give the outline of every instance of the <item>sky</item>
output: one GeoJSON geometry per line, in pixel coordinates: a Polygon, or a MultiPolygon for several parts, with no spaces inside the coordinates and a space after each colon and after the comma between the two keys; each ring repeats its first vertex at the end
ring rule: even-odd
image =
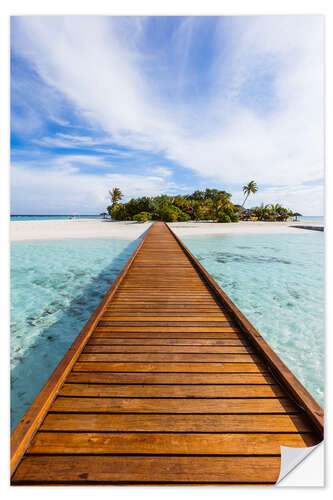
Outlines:
{"type": "Polygon", "coordinates": [[[162,17],[57,16],[18,16],[11,19],[11,214],[96,214],[104,211],[108,204],[108,190],[116,186],[125,194],[124,202],[132,197],[190,193],[197,189],[216,188],[230,192],[234,203],[243,203],[242,186],[254,179],[260,190],[246,202],[248,207],[263,203],[278,203],[306,215],[323,215],[324,140],[323,113],[323,17],[317,16],[162,17]]]}

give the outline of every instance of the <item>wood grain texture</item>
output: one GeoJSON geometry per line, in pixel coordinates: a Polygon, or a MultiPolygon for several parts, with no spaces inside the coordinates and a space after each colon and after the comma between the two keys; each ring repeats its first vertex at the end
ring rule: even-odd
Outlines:
{"type": "Polygon", "coordinates": [[[241,373],[250,372],[250,373],[265,372],[267,369],[264,364],[231,362],[207,362],[203,363],[197,362],[137,362],[108,362],[77,362],[73,368],[73,371],[88,372],[184,372],[207,373],[212,372],[216,373],[223,372],[237,372],[241,373]]]}
{"type": "Polygon", "coordinates": [[[90,482],[99,484],[108,483],[173,483],[240,483],[245,482],[274,484],[279,475],[280,467],[280,457],[249,457],[245,456],[237,457],[166,457],[100,456],[77,456],[46,456],[38,457],[30,456],[25,458],[14,476],[14,483],[47,483],[51,482],[89,484],[90,482]]]}
{"type": "Polygon", "coordinates": [[[192,434],[172,433],[126,433],[122,434],[116,433],[88,433],[72,432],[68,433],[48,432],[38,432],[27,450],[27,454],[74,454],[137,454],[144,455],[148,454],[193,455],[236,455],[241,450],[242,455],[253,455],[280,454],[280,445],[282,438],[286,446],[301,448],[316,445],[316,438],[311,434],[283,434],[271,433],[259,434],[255,433],[249,434],[229,434],[225,433],[215,434],[208,434],[196,433],[192,434]]]}
{"type": "Polygon", "coordinates": [[[259,414],[251,415],[251,419],[247,414],[173,414],[171,419],[168,414],[101,414],[91,413],[87,414],[63,413],[49,413],[39,429],[43,431],[71,431],[114,432],[118,431],[123,432],[205,432],[253,432],[260,433],[264,432],[291,433],[311,432],[312,426],[308,419],[299,414],[292,415],[286,414],[259,414]]]}
{"type": "Polygon", "coordinates": [[[115,385],[93,384],[75,384],[65,383],[59,393],[60,396],[91,397],[123,397],[127,398],[131,397],[138,398],[173,398],[177,397],[182,398],[253,398],[267,398],[286,397],[286,394],[279,385],[192,385],[157,385],[115,385]]]}
{"type": "Polygon", "coordinates": [[[180,399],[170,398],[166,399],[150,398],[122,398],[64,397],[58,397],[54,402],[49,411],[54,412],[68,412],[72,413],[85,412],[95,413],[104,412],[129,413],[133,412],[142,413],[168,413],[172,414],[179,413],[245,413],[251,414],[256,413],[299,413],[298,407],[288,398],[280,398],[222,399],[180,399]]]}

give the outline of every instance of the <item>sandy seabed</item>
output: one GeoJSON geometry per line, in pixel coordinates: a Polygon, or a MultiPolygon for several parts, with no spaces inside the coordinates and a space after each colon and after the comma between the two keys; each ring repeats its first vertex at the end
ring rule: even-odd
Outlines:
{"type": "MultiPolygon", "coordinates": [[[[77,219],[69,220],[49,220],[15,221],[10,222],[11,242],[42,240],[51,240],[95,238],[104,238],[134,240],[142,236],[152,223],[121,222],[97,219],[77,219]]],[[[233,234],[293,234],[306,233],[311,232],[307,229],[303,229],[296,226],[323,226],[323,223],[307,221],[291,222],[249,222],[229,223],[197,222],[185,222],[171,223],[169,224],[178,236],[233,234]]]]}

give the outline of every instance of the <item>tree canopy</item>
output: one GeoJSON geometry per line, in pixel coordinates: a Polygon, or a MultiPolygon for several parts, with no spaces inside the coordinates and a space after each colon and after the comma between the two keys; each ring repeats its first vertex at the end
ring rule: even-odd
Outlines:
{"type": "MultiPolygon", "coordinates": [[[[117,203],[121,199],[116,196],[111,196],[112,204],[107,207],[108,212],[111,217],[117,220],[135,220],[139,221],[148,220],[162,220],[167,222],[176,221],[201,220],[209,220],[229,222],[237,222],[239,219],[234,206],[231,202],[231,194],[223,190],[213,189],[207,189],[204,191],[196,191],[192,194],[182,195],[178,194],[173,196],[163,194],[155,197],[146,197],[132,198],[126,203],[117,203]]],[[[113,188],[109,195],[119,192],[122,195],[118,188],[113,188]]]]}
{"type": "Polygon", "coordinates": [[[149,220],[162,220],[166,222],[183,222],[191,220],[197,221],[206,220],[218,222],[237,222],[241,220],[285,220],[294,213],[278,204],[261,205],[246,211],[243,207],[248,196],[255,193],[258,189],[256,182],[252,181],[243,187],[243,191],[246,197],[242,205],[234,205],[231,200],[231,194],[224,190],[212,189],[208,188],[203,191],[197,190],[191,194],[179,195],[168,195],[164,194],[153,197],[145,196],[131,199],[125,203],[119,203],[123,196],[119,188],[114,188],[109,192],[112,204],[107,207],[108,214],[115,220],[133,220],[139,222],[145,222],[149,220]]]}

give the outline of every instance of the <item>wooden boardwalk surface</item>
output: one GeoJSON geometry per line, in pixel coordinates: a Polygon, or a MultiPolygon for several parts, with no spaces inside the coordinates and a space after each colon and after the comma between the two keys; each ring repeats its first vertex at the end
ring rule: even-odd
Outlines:
{"type": "Polygon", "coordinates": [[[154,223],[137,250],[12,435],[12,484],[274,484],[279,476],[280,464],[280,446],[300,447],[316,445],[322,438],[322,410],[224,293],[164,223],[154,223]]]}

